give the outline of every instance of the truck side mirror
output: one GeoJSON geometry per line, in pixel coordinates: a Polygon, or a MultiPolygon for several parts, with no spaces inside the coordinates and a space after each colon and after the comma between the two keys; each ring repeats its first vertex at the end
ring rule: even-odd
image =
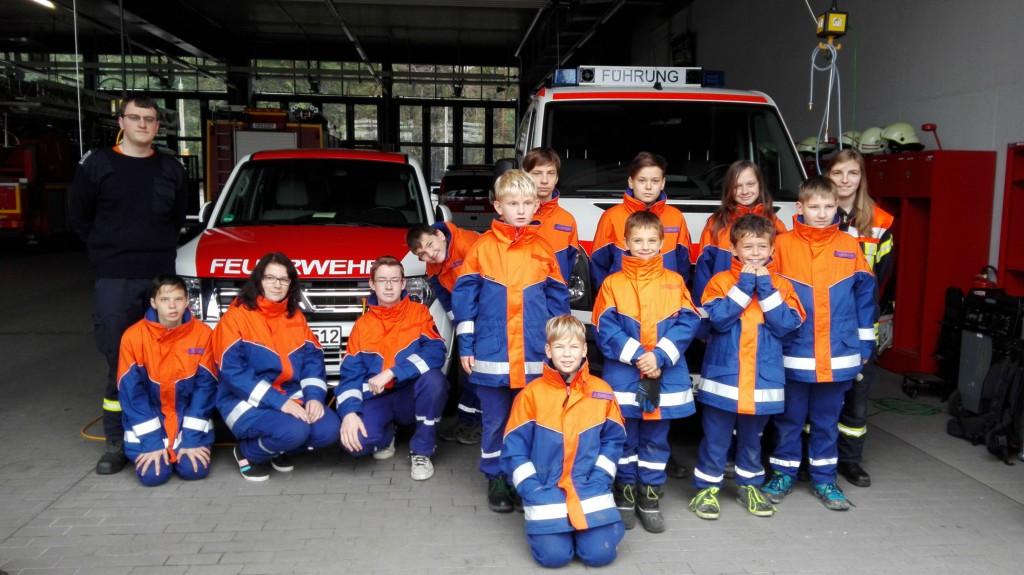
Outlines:
{"type": "Polygon", "coordinates": [[[504,158],[495,161],[493,169],[493,181],[495,181],[506,172],[518,167],[515,159],[511,158],[504,158]]]}

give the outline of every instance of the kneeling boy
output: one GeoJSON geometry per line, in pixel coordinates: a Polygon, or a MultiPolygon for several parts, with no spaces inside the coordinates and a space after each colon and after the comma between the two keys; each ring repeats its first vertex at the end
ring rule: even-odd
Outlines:
{"type": "Polygon", "coordinates": [[[210,449],[214,439],[211,419],[217,382],[210,348],[211,328],[193,317],[189,311],[186,284],[179,276],[162,275],[153,280],[149,309],[143,319],[127,329],[122,338],[119,355],[118,392],[125,432],[124,445],[126,457],[135,462],[136,472],[143,485],[154,486],[167,482],[173,472],[187,480],[202,479],[209,473],[210,449]]]}
{"type": "Polygon", "coordinates": [[[588,566],[606,566],[616,558],[616,547],[625,531],[611,491],[618,460],[626,437],[620,411],[611,388],[606,382],[590,375],[585,363],[586,349],[584,325],[570,314],[553,318],[547,322],[545,351],[549,361],[544,364],[543,375],[526,386],[515,399],[505,433],[501,461],[503,470],[511,477],[524,505],[527,538],[534,558],[544,567],[561,567],[577,555],[588,566]]]}
{"type": "Polygon", "coordinates": [[[340,369],[340,381],[336,390],[338,415],[341,419],[340,439],[343,449],[356,457],[372,452],[375,459],[386,459],[394,456],[394,423],[415,424],[416,428],[410,443],[412,480],[427,480],[435,473],[430,458],[435,450],[435,431],[447,400],[447,380],[440,369],[444,363],[446,348],[429,311],[423,304],[410,300],[405,293],[406,281],[402,264],[393,256],[381,256],[371,266],[371,294],[366,312],[356,321],[347,343],[347,350],[340,369]]]}
{"type": "Polygon", "coordinates": [[[791,283],[768,270],[776,233],[774,224],[760,215],[748,214],[738,218],[730,228],[732,269],[714,274],[703,292],[703,305],[708,315],[710,329],[697,402],[701,402],[704,435],[694,470],[694,485],[699,490],[689,506],[702,519],[718,519],[719,505],[716,496],[722,485],[727,454],[734,437],[736,442],[735,474],[738,501],[755,516],[771,516],[776,510],[757,488],[764,482],[764,471],[761,461],[761,437],[770,415],[783,412],[785,382],[781,338],[799,327],[806,315],[791,283]]]}

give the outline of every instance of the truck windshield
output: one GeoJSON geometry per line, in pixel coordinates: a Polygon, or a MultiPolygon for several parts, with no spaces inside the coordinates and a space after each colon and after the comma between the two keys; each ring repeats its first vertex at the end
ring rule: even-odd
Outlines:
{"type": "Polygon", "coordinates": [[[669,100],[665,101],[621,101],[553,102],[545,106],[543,141],[563,157],[558,188],[563,197],[605,195],[619,197],[627,187],[628,165],[637,153],[644,150],[663,155],[668,163],[666,191],[670,199],[695,199],[718,200],[721,196],[721,181],[731,163],[742,158],[759,165],[773,199],[794,201],[803,173],[788,135],[774,109],[759,105],[669,100]]]}
{"type": "Polygon", "coordinates": [[[426,222],[425,208],[413,168],[405,164],[374,161],[328,158],[250,160],[240,168],[227,194],[223,209],[217,218],[217,226],[262,225],[346,225],[402,227],[426,222]]]}

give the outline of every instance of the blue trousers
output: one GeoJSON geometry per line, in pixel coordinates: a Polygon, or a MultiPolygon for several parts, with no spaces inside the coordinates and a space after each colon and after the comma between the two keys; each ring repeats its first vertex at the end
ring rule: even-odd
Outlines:
{"type": "Polygon", "coordinates": [[[504,434],[513,401],[519,390],[514,390],[509,387],[495,387],[479,385],[477,391],[480,400],[482,412],[482,425],[481,458],[479,469],[489,480],[502,474],[500,459],[504,434]]]}
{"type": "Polygon", "coordinates": [[[668,437],[671,420],[646,420],[635,418],[625,418],[626,439],[618,465],[615,481],[622,484],[636,484],[638,479],[641,484],[660,486],[666,482],[666,466],[670,453],[668,437]]]}
{"type": "Polygon", "coordinates": [[[810,435],[808,441],[808,466],[813,484],[833,483],[837,477],[838,447],[838,422],[846,391],[850,388],[851,382],[810,383],[787,380],[784,413],[773,416],[778,439],[770,461],[775,470],[795,478],[801,461],[801,436],[805,423],[810,424],[810,435]]]}
{"type": "Polygon", "coordinates": [[[182,480],[196,480],[205,478],[208,474],[210,468],[197,461],[198,470],[194,468],[192,460],[187,457],[182,457],[177,463],[165,464],[162,460],[150,465],[145,474],[141,473],[137,468],[136,473],[142,484],[151,487],[162,485],[168,481],[173,473],[178,475],[182,480]]]}
{"type": "Polygon", "coordinates": [[[725,463],[729,460],[730,446],[735,438],[735,480],[738,486],[754,485],[759,487],[763,482],[765,474],[761,460],[761,436],[770,416],[765,415],[740,414],[704,404],[702,408],[702,421],[704,436],[700,444],[693,479],[694,485],[699,489],[710,487],[721,487],[723,480],[725,463]]]}
{"type": "Polygon", "coordinates": [[[482,425],[482,414],[481,403],[477,391],[477,384],[472,383],[463,378],[461,382],[462,387],[459,399],[458,408],[457,420],[463,423],[473,425],[482,425]]]}
{"type": "Polygon", "coordinates": [[[362,420],[368,436],[360,441],[362,449],[348,452],[357,457],[388,447],[395,433],[394,424],[408,425],[415,423],[416,428],[410,443],[410,449],[414,454],[430,456],[435,452],[436,423],[440,421],[447,399],[448,383],[446,377],[438,369],[432,369],[421,375],[412,385],[406,385],[395,390],[363,401],[362,406],[362,420]]]}
{"type": "Polygon", "coordinates": [[[586,566],[598,567],[610,564],[617,556],[617,545],[623,538],[626,529],[620,520],[614,523],[593,528],[559,533],[532,535],[528,533],[527,538],[533,556],[538,563],[544,567],[555,568],[565,565],[577,555],[586,566]]]}
{"type": "Polygon", "coordinates": [[[268,461],[278,454],[289,453],[296,453],[330,446],[340,441],[340,421],[335,411],[325,407],[324,416],[312,424],[308,424],[297,418],[274,409],[258,408],[258,415],[243,436],[238,436],[239,445],[244,456],[254,465],[268,461]]]}

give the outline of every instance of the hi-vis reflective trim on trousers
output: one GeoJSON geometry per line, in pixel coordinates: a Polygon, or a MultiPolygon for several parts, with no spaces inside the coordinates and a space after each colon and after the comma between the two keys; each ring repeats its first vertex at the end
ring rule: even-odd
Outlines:
{"type": "Polygon", "coordinates": [[[810,466],[820,467],[832,465],[836,465],[838,462],[838,458],[818,459],[809,458],[808,462],[810,466]]]}
{"type": "MultiPolygon", "coordinates": [[[[497,375],[506,375],[510,373],[509,362],[497,362],[487,361],[476,359],[473,365],[473,371],[484,374],[497,375]]],[[[525,373],[530,375],[543,373],[543,362],[525,362],[525,373]]]]}
{"type": "MultiPolygon", "coordinates": [[[[660,397],[660,407],[671,407],[685,405],[693,402],[693,397],[692,390],[688,390],[682,392],[662,393],[660,397]]],[[[638,406],[636,401],[635,392],[615,392],[616,399],[621,406],[638,406]]]]}
{"type": "MultiPolygon", "coordinates": [[[[704,378],[700,384],[700,391],[729,399],[738,401],[739,397],[739,388],[736,386],[725,384],[704,378]]],[[[754,403],[779,402],[784,401],[784,389],[781,388],[777,389],[754,389],[754,403]]]]}
{"type": "MultiPolygon", "coordinates": [[[[812,371],[816,370],[815,358],[783,356],[785,368],[812,371]]],[[[831,358],[831,370],[847,369],[861,366],[861,357],[858,353],[857,355],[841,356],[831,358]]]]}
{"type": "Polygon", "coordinates": [[[536,474],[536,469],[534,464],[528,461],[514,470],[513,475],[513,485],[517,487],[524,480],[536,474]]]}
{"type": "Polygon", "coordinates": [[[771,457],[769,461],[774,466],[778,466],[790,468],[795,469],[799,468],[800,464],[799,460],[794,461],[792,460],[784,460],[773,457],[771,457]]]}
{"type": "Polygon", "coordinates": [[[765,474],[764,468],[757,472],[752,472],[748,471],[737,466],[734,468],[736,476],[737,475],[748,479],[766,475],[765,474]]]}
{"type": "Polygon", "coordinates": [[[104,398],[103,403],[103,410],[107,411],[116,412],[121,412],[122,409],[118,400],[113,400],[104,398]]]}
{"type": "Polygon", "coordinates": [[[699,468],[695,467],[693,471],[695,477],[703,480],[710,483],[722,483],[724,479],[724,475],[715,476],[711,476],[701,471],[699,468]]]}
{"type": "Polygon", "coordinates": [[[637,463],[638,467],[660,471],[664,471],[667,466],[667,462],[650,462],[640,459],[637,463]]]}
{"type": "MultiPolygon", "coordinates": [[[[125,431],[124,442],[134,444],[141,444],[141,441],[135,433],[129,429],[125,431]]],[[[174,443],[171,449],[177,450],[181,443],[181,435],[179,434],[174,443]]],[[[162,441],[164,448],[168,448],[169,444],[168,438],[164,437],[162,441]]]]}
{"type": "Polygon", "coordinates": [[[841,434],[851,437],[861,437],[865,435],[867,431],[867,427],[854,428],[846,426],[841,423],[838,424],[838,429],[841,434]]]}
{"type": "Polygon", "coordinates": [[[433,426],[437,423],[441,421],[441,418],[428,419],[424,416],[417,416],[414,418],[418,421],[422,421],[424,425],[429,426],[433,426]]]}
{"type": "MultiPolygon", "coordinates": [[[[567,505],[564,503],[553,504],[530,506],[524,506],[525,519],[528,521],[535,521],[550,520],[566,518],[568,515],[567,505]]],[[[582,500],[580,501],[582,509],[585,514],[593,513],[599,511],[615,508],[614,498],[610,493],[582,500]]]]}

